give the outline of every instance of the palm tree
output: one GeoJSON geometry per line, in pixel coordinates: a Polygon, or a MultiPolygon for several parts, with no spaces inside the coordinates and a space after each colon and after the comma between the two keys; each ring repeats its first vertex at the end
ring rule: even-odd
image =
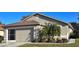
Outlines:
{"type": "Polygon", "coordinates": [[[53,25],[53,30],[54,36],[60,36],[60,26],[59,26],[56,24],[53,25]]]}
{"type": "Polygon", "coordinates": [[[42,33],[43,31],[43,36],[47,38],[49,42],[50,38],[50,29],[49,24],[45,24],[45,26],[43,26],[42,33]]]}
{"type": "Polygon", "coordinates": [[[40,32],[42,38],[43,40],[43,37],[47,39],[48,43],[50,40],[52,35],[52,40],[53,38],[53,37],[57,35],[58,37],[60,34],[60,27],[56,24],[52,25],[52,24],[45,23],[47,24],[43,25],[43,28],[40,32]]]}

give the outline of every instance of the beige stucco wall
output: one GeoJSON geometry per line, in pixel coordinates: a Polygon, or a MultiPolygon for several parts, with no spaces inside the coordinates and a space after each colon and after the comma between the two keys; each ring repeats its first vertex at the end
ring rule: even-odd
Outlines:
{"type": "Polygon", "coordinates": [[[44,25],[45,25],[45,23],[58,24],[63,26],[66,25],[60,22],[59,22],[52,20],[51,22],[51,19],[45,18],[44,17],[32,16],[32,17],[26,20],[26,21],[29,20],[33,20],[39,22],[39,24],[44,25]]]}
{"type": "Polygon", "coordinates": [[[74,32],[72,30],[72,29],[67,26],[63,26],[62,28],[61,26],[61,35],[59,35],[63,38],[67,38],[68,40],[70,33],[74,32]]]}
{"type": "Polygon", "coordinates": [[[4,36],[4,31],[0,31],[0,36],[4,36]]]}
{"type": "Polygon", "coordinates": [[[52,22],[41,18],[34,16],[33,16],[27,20],[33,20],[39,22],[39,24],[44,25],[46,23],[52,23],[52,22]]]}
{"type": "MultiPolygon", "coordinates": [[[[54,22],[47,20],[46,20],[43,18],[35,16],[33,16],[27,20],[34,20],[38,22],[40,23],[38,24],[45,25],[45,23],[58,24],[59,24],[59,25],[61,28],[61,32],[60,36],[64,38],[67,38],[68,39],[70,34],[72,31],[72,29],[67,26],[69,25],[65,25],[59,22],[53,21],[54,22]]],[[[39,28],[39,27],[36,27],[36,29],[39,28]]],[[[42,27],[40,27],[40,28],[41,28],[42,27]]]]}

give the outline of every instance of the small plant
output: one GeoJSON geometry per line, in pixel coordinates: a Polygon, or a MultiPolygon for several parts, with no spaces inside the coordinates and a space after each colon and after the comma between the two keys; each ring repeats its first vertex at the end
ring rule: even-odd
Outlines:
{"type": "Polygon", "coordinates": [[[69,41],[67,39],[63,38],[62,37],[63,43],[67,43],[69,41]]]}
{"type": "Polygon", "coordinates": [[[56,44],[57,43],[67,43],[69,41],[65,38],[63,38],[61,39],[57,38],[56,44]]]}
{"type": "Polygon", "coordinates": [[[49,40],[45,38],[43,38],[43,39],[38,42],[47,42],[49,40]]]}
{"type": "Polygon", "coordinates": [[[0,37],[0,42],[1,44],[4,39],[1,35],[0,37]]]}
{"type": "Polygon", "coordinates": [[[55,38],[53,38],[49,40],[53,43],[57,43],[56,42],[55,38]]]}
{"type": "Polygon", "coordinates": [[[58,38],[57,39],[56,43],[63,43],[63,40],[58,38]]]}
{"type": "Polygon", "coordinates": [[[36,39],[34,39],[30,42],[36,42],[36,39]]]}
{"type": "Polygon", "coordinates": [[[36,40],[32,40],[32,42],[36,42],[36,40]]]}

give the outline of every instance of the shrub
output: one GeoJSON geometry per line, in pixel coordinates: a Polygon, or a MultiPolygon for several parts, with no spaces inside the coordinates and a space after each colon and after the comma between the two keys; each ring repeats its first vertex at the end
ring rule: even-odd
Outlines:
{"type": "Polygon", "coordinates": [[[48,41],[46,42],[52,43],[56,43],[56,42],[55,38],[52,38],[48,41]]]}
{"type": "Polygon", "coordinates": [[[39,42],[39,39],[34,39],[30,42],[39,42]]]}
{"type": "Polygon", "coordinates": [[[63,43],[63,41],[61,40],[57,40],[56,43],[63,43]]]}
{"type": "Polygon", "coordinates": [[[1,35],[0,38],[0,44],[4,39],[1,35]]]}
{"type": "Polygon", "coordinates": [[[69,38],[69,39],[73,38],[77,38],[76,34],[74,33],[70,33],[69,38]]]}
{"type": "Polygon", "coordinates": [[[62,37],[63,43],[67,43],[69,41],[67,39],[63,38],[62,37]]]}
{"type": "Polygon", "coordinates": [[[62,38],[61,41],[58,37],[56,43],[63,43],[63,42],[62,38]]]}
{"type": "Polygon", "coordinates": [[[65,38],[62,38],[61,41],[58,37],[56,43],[67,43],[69,41],[65,38]]]}
{"type": "Polygon", "coordinates": [[[32,42],[36,42],[36,40],[32,40],[32,42]]]}
{"type": "Polygon", "coordinates": [[[42,39],[38,41],[41,42],[47,42],[49,40],[45,38],[42,39]]]}

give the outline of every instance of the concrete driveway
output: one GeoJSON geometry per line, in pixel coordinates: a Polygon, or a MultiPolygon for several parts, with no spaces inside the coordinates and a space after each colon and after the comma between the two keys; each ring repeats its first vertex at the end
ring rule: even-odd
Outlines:
{"type": "Polygon", "coordinates": [[[26,44],[26,42],[9,42],[7,43],[0,43],[0,47],[17,47],[23,44],[26,44]]]}

